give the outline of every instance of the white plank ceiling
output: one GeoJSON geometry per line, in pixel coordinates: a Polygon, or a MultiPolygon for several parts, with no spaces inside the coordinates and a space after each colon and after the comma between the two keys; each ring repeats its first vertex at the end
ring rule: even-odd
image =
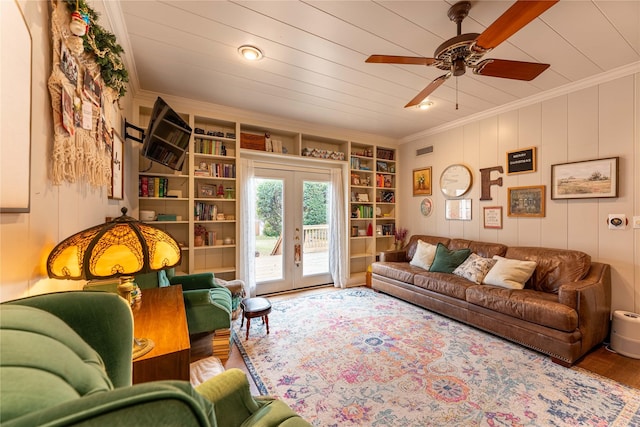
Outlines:
{"type": "MultiPolygon", "coordinates": [[[[447,11],[454,1],[123,1],[106,4],[107,18],[125,52],[134,94],[141,89],[324,125],[400,138],[609,71],[640,61],[640,0],[563,0],[483,57],[547,63],[552,65],[535,80],[528,82],[474,75],[469,72],[457,79],[451,78],[428,98],[435,104],[430,110],[404,109],[404,105],[444,71],[435,68],[415,65],[366,64],[365,59],[372,54],[421,56],[432,57],[436,47],[456,34],[456,25],[447,18],[447,11]],[[249,63],[240,59],[237,48],[245,43],[260,47],[265,56],[261,61],[249,63]]],[[[462,33],[481,32],[510,7],[513,1],[472,1],[471,12],[462,25],[462,33]]]]}

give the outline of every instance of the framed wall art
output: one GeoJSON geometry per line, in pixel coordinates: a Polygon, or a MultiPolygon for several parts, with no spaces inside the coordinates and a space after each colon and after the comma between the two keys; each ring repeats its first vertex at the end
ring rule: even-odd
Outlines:
{"type": "Polygon", "coordinates": [[[526,148],[507,152],[507,157],[506,161],[507,165],[507,174],[509,175],[534,172],[537,170],[536,158],[537,156],[536,147],[530,147],[526,148]]]}
{"type": "Polygon", "coordinates": [[[619,157],[606,158],[551,165],[551,199],[557,199],[607,198],[618,197],[618,171],[619,157]]]}
{"type": "Polygon", "coordinates": [[[448,220],[472,220],[471,209],[471,199],[446,199],[445,202],[445,218],[448,220]]]}
{"type": "Polygon", "coordinates": [[[110,199],[123,200],[124,171],[124,146],[123,141],[117,132],[113,132],[113,138],[112,145],[113,143],[112,158],[112,178],[109,197],[110,199]]]}
{"type": "Polygon", "coordinates": [[[502,229],[502,206],[488,206],[483,208],[483,220],[484,228],[493,229],[502,229]]]}
{"type": "Polygon", "coordinates": [[[507,215],[513,217],[545,217],[545,188],[544,184],[539,186],[512,187],[507,189],[508,195],[508,211],[507,215]]]}
{"type": "Polygon", "coordinates": [[[30,159],[31,137],[31,93],[32,41],[30,31],[18,1],[0,1],[0,38],[3,42],[0,51],[0,91],[2,95],[0,102],[0,170],[0,213],[26,213],[30,211],[30,159]]]}
{"type": "Polygon", "coordinates": [[[213,198],[216,196],[216,192],[217,190],[215,185],[213,185],[198,183],[198,197],[203,198],[213,198]]]}
{"type": "Polygon", "coordinates": [[[415,169],[413,171],[413,196],[426,195],[432,195],[432,190],[431,167],[425,167],[427,168],[415,169]]]}

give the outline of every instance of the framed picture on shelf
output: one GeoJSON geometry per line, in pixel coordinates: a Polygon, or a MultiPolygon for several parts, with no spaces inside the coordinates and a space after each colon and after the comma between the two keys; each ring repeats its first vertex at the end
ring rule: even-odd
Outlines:
{"type": "Polygon", "coordinates": [[[216,195],[217,190],[216,186],[207,184],[198,183],[198,197],[203,198],[214,198],[216,195]]]}
{"type": "Polygon", "coordinates": [[[446,199],[445,202],[445,218],[448,220],[463,220],[468,221],[472,219],[471,211],[471,199],[446,199]]]}
{"type": "Polygon", "coordinates": [[[513,217],[545,217],[545,188],[544,184],[539,186],[513,187],[508,188],[508,210],[507,215],[513,217]]]}
{"type": "Polygon", "coordinates": [[[483,208],[483,220],[484,228],[493,229],[502,229],[502,206],[488,206],[483,208]]]}
{"type": "Polygon", "coordinates": [[[432,182],[431,175],[432,167],[425,167],[427,168],[415,169],[413,171],[413,196],[428,195],[432,195],[432,182]]]}
{"type": "Polygon", "coordinates": [[[112,162],[111,168],[112,170],[112,177],[109,195],[109,199],[123,200],[124,168],[124,158],[123,141],[117,132],[113,132],[113,139],[112,162]]]}
{"type": "Polygon", "coordinates": [[[537,170],[536,159],[536,147],[530,147],[526,148],[507,152],[507,175],[526,173],[534,172],[537,170]]]}
{"type": "Polygon", "coordinates": [[[618,197],[618,157],[607,158],[551,165],[551,199],[607,198],[618,197]]]}

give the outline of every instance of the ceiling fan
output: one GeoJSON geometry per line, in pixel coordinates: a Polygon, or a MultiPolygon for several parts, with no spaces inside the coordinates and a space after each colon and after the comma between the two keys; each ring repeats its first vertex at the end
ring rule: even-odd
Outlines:
{"type": "Polygon", "coordinates": [[[481,59],[484,55],[521,29],[560,0],[518,0],[494,22],[480,34],[476,33],[462,34],[462,22],[468,15],[471,5],[471,1],[460,1],[451,6],[447,14],[451,21],[457,23],[457,35],[441,44],[435,51],[433,58],[423,57],[379,55],[371,55],[365,62],[370,63],[379,63],[433,66],[448,72],[434,80],[405,106],[405,108],[414,106],[419,104],[447,80],[452,76],[458,77],[465,74],[467,68],[471,68],[474,74],[520,80],[529,81],[534,79],[551,65],[547,64],[497,59],[481,59]]]}

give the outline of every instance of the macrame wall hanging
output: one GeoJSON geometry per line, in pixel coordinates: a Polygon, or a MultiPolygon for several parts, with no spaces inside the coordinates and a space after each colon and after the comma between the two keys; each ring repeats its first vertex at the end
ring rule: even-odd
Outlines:
{"type": "Polygon", "coordinates": [[[93,186],[110,188],[113,144],[113,125],[118,119],[117,99],[125,93],[128,77],[119,55],[123,49],[115,43],[115,37],[96,25],[97,14],[79,0],[73,2],[51,0],[52,53],[53,64],[48,83],[52,104],[54,132],[51,177],[54,184],[59,185],[65,182],[87,182],[93,186]],[[103,35],[107,36],[107,47],[101,48],[105,43],[103,35]],[[68,8],[75,3],[75,12],[68,8]],[[110,81],[105,84],[105,74],[110,81]]]}

